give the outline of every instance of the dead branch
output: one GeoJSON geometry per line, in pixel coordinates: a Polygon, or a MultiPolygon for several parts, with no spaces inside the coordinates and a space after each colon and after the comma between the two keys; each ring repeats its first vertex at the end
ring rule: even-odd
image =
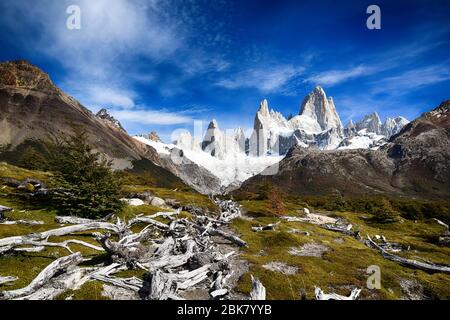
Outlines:
{"type": "Polygon", "coordinates": [[[387,259],[398,263],[404,266],[412,268],[421,270],[432,273],[443,273],[450,274],[450,266],[431,263],[422,262],[410,259],[403,258],[388,252],[381,247],[375,242],[371,239],[369,235],[367,235],[368,241],[367,245],[374,248],[379,250],[383,257],[387,259]]]}
{"type": "Polygon", "coordinates": [[[10,282],[14,282],[15,281],[19,279],[16,277],[6,276],[8,277],[1,277],[0,275],[0,285],[10,282]]]}
{"type": "Polygon", "coordinates": [[[29,220],[20,220],[12,221],[8,220],[0,223],[0,225],[17,225],[17,224],[33,226],[38,225],[43,225],[44,223],[43,221],[29,220]]]}
{"type": "Polygon", "coordinates": [[[78,252],[58,259],[54,261],[41,271],[37,277],[27,286],[21,289],[0,292],[0,299],[12,299],[31,294],[41,287],[46,283],[56,274],[62,270],[67,269],[68,267],[77,265],[83,261],[82,255],[78,252]]]}
{"type": "Polygon", "coordinates": [[[125,231],[123,229],[114,224],[103,222],[90,222],[92,223],[81,224],[54,229],[46,231],[39,233],[30,234],[22,236],[14,236],[0,239],[0,254],[4,252],[8,251],[15,247],[19,246],[28,241],[39,241],[47,239],[50,237],[63,236],[79,232],[91,230],[100,230],[102,229],[114,232],[119,234],[125,231]]]}
{"type": "Polygon", "coordinates": [[[252,231],[256,232],[269,231],[274,230],[280,223],[281,222],[277,222],[277,223],[265,225],[265,226],[252,227],[252,231]]]}
{"type": "Polygon", "coordinates": [[[175,288],[173,284],[173,280],[165,273],[160,270],[153,270],[151,273],[151,279],[149,296],[148,296],[150,300],[166,300],[169,295],[173,295],[175,292],[175,288]]]}
{"type": "Polygon", "coordinates": [[[77,217],[71,216],[56,216],[54,221],[60,224],[83,224],[95,222],[99,222],[98,221],[90,219],[77,217]]]}
{"type": "Polygon", "coordinates": [[[253,300],[266,300],[266,289],[258,279],[253,277],[253,275],[251,276],[252,284],[252,290],[250,293],[250,299],[253,300]]]}
{"type": "Polygon", "coordinates": [[[349,296],[344,296],[334,293],[329,294],[325,294],[320,288],[316,287],[315,292],[316,300],[357,300],[358,297],[361,292],[361,289],[356,289],[356,288],[352,290],[349,296]]]}

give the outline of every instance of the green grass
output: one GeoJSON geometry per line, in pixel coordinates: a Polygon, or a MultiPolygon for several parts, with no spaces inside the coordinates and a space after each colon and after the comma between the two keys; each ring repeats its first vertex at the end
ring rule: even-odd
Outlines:
{"type": "MultiPolygon", "coordinates": [[[[442,274],[429,274],[425,272],[406,268],[384,258],[376,251],[366,247],[364,243],[342,234],[326,230],[314,224],[282,221],[276,231],[256,232],[251,231],[252,226],[271,223],[280,220],[266,211],[266,205],[264,200],[243,200],[242,204],[254,220],[236,219],[231,226],[249,245],[242,253],[242,257],[250,263],[250,271],[240,281],[237,289],[247,295],[251,289],[250,273],[259,278],[266,288],[268,299],[300,299],[303,292],[307,299],[314,299],[314,287],[317,286],[326,292],[330,291],[348,295],[350,291],[349,286],[363,288],[362,297],[368,299],[399,299],[404,296],[399,283],[400,279],[414,279],[420,282],[427,296],[442,299],[450,299],[450,276],[442,274]],[[324,253],[323,258],[291,256],[288,252],[289,248],[302,246],[307,243],[317,243],[327,246],[330,250],[324,253]],[[381,269],[381,290],[366,290],[367,269],[370,265],[378,265],[381,269]],[[298,273],[291,275],[266,270],[263,265],[273,261],[282,262],[298,268],[298,273]],[[309,232],[310,236],[289,233],[291,228],[309,232]],[[336,242],[336,238],[342,238],[342,243],[336,242]]],[[[386,225],[377,225],[368,223],[369,213],[360,214],[349,212],[336,212],[332,215],[344,218],[359,229],[362,235],[385,235],[389,241],[400,243],[406,246],[411,246],[411,251],[401,254],[406,257],[427,259],[434,262],[450,264],[450,248],[439,247],[431,241],[444,230],[432,220],[411,221],[404,219],[397,223],[386,225]]],[[[287,215],[298,215],[295,203],[286,203],[287,215]]]]}
{"type": "Polygon", "coordinates": [[[11,178],[16,179],[21,181],[31,177],[42,181],[48,183],[52,175],[50,173],[39,171],[35,171],[29,170],[11,165],[5,162],[0,162],[0,178],[11,178]]]}
{"type": "MultiPolygon", "coordinates": [[[[350,291],[349,285],[363,288],[362,297],[368,299],[398,299],[404,296],[399,281],[403,279],[412,279],[418,281],[423,287],[426,295],[431,298],[450,299],[450,276],[442,274],[429,274],[425,272],[406,268],[383,258],[378,252],[365,246],[362,242],[350,237],[324,229],[312,224],[282,221],[275,231],[257,232],[250,231],[252,226],[277,222],[279,218],[268,212],[266,200],[253,199],[240,201],[251,220],[242,218],[234,220],[231,227],[250,245],[241,251],[241,257],[249,262],[250,270],[239,281],[237,290],[248,295],[251,289],[250,273],[259,278],[266,288],[268,299],[300,299],[302,293],[308,299],[314,299],[314,287],[318,286],[326,292],[335,292],[347,295],[350,291]],[[299,247],[312,242],[327,246],[330,250],[324,254],[322,258],[292,256],[287,251],[292,247],[299,247]],[[381,269],[382,290],[365,290],[367,277],[366,270],[370,265],[378,265],[381,269]],[[298,273],[290,276],[267,270],[261,266],[272,261],[282,262],[298,268],[298,273]],[[309,232],[310,236],[288,232],[292,228],[309,232]]],[[[392,224],[378,224],[371,222],[372,215],[369,210],[348,210],[328,212],[324,205],[310,199],[288,197],[284,199],[285,205],[285,214],[296,216],[300,214],[298,210],[307,206],[315,212],[320,211],[325,214],[344,218],[364,235],[384,235],[389,241],[412,247],[410,251],[403,252],[399,255],[413,259],[423,259],[439,263],[450,264],[450,248],[441,247],[436,244],[437,237],[443,232],[443,228],[425,215],[421,219],[413,220],[404,219],[392,224]]],[[[43,269],[56,258],[68,255],[68,251],[61,248],[46,248],[40,253],[16,253],[0,256],[0,276],[15,276],[19,278],[16,282],[0,286],[0,290],[9,290],[24,287],[43,269]]],[[[56,212],[27,202],[18,198],[4,196],[15,190],[0,187],[0,205],[11,207],[15,211],[4,214],[10,219],[43,220],[45,225],[35,226],[14,225],[6,226],[0,225],[0,238],[39,232],[60,227],[54,220],[56,212]]],[[[160,188],[143,185],[127,185],[125,192],[138,192],[149,191],[164,199],[172,198],[184,205],[195,205],[214,212],[218,209],[209,198],[194,192],[176,189],[160,188]]],[[[58,299],[92,300],[107,299],[102,296],[103,284],[97,281],[90,281],[78,290],[65,292],[58,299]]],[[[0,177],[9,177],[21,180],[31,177],[46,181],[52,177],[47,173],[22,169],[2,163],[0,163],[0,177]]],[[[128,206],[116,216],[127,221],[139,214],[147,215],[169,210],[148,205],[134,207],[128,206]]],[[[86,267],[107,261],[105,254],[77,245],[71,245],[71,250],[81,252],[84,257],[94,259],[81,265],[86,267]]],[[[69,239],[79,239],[93,244],[97,244],[91,235],[92,231],[61,237],[52,237],[50,241],[63,241],[69,239]]],[[[142,279],[146,273],[142,269],[119,272],[117,276],[126,278],[134,276],[142,279]]],[[[145,225],[134,225],[132,231],[139,232],[145,225]]],[[[182,211],[181,217],[191,218],[191,214],[182,211]]],[[[158,216],[157,220],[168,223],[167,219],[158,216]]]]}
{"type": "Polygon", "coordinates": [[[151,187],[143,185],[127,185],[123,188],[125,192],[143,192],[148,191],[152,192],[156,196],[165,199],[175,199],[183,206],[191,205],[203,208],[213,212],[217,211],[217,207],[207,196],[197,193],[193,191],[187,191],[176,189],[159,188],[151,187]]]}

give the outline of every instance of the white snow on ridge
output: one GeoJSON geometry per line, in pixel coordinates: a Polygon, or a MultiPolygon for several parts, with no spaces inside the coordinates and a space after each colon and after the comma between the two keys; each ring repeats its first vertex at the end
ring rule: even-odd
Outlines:
{"type": "Polygon", "coordinates": [[[340,150],[353,149],[370,149],[368,148],[374,149],[374,150],[379,148],[378,142],[386,137],[382,135],[378,135],[374,133],[370,132],[367,132],[367,129],[363,129],[358,132],[357,135],[349,139],[348,140],[348,145],[337,148],[340,150]]]}
{"type": "Polygon", "coordinates": [[[152,147],[156,150],[158,154],[170,155],[170,151],[175,145],[170,144],[166,144],[154,141],[141,136],[134,136],[133,138],[143,143],[152,147]]]}
{"type": "Polygon", "coordinates": [[[259,156],[261,157],[248,156],[244,153],[240,152],[230,153],[226,154],[223,158],[214,157],[198,148],[190,149],[185,148],[172,144],[167,144],[150,140],[136,135],[135,139],[154,148],[159,154],[166,155],[170,155],[173,148],[178,148],[182,150],[185,157],[200,166],[204,168],[220,179],[222,187],[227,187],[231,185],[239,185],[246,180],[262,172],[268,167],[280,162],[284,156],[259,156]]]}

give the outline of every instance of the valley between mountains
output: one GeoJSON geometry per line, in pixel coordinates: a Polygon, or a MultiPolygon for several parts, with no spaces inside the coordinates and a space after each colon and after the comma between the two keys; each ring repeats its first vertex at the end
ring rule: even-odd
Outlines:
{"type": "Polygon", "coordinates": [[[450,101],[446,101],[411,121],[401,116],[381,120],[376,112],[343,125],[338,113],[339,103],[327,95],[322,87],[313,88],[300,104],[297,115],[287,117],[269,107],[268,100],[262,100],[256,111],[253,128],[247,132],[240,128],[225,130],[220,127],[220,120],[212,120],[205,131],[197,136],[186,131],[169,143],[161,141],[156,132],[130,137],[120,122],[103,109],[95,114],[58,88],[44,71],[26,61],[0,63],[0,300],[31,299],[99,300],[232,299],[346,300],[361,299],[417,300],[450,299],[450,101]],[[62,165],[91,158],[92,153],[100,157],[89,163],[99,172],[98,182],[88,182],[82,174],[75,180],[61,184],[62,165]],[[54,138],[63,154],[77,148],[71,137],[80,132],[83,157],[61,161],[52,167],[49,139],[54,138]],[[76,195],[101,215],[68,214],[73,208],[60,206],[76,195]],[[97,196],[103,189],[117,206],[113,209],[97,196]],[[112,177],[109,182],[103,183],[104,176],[112,177]],[[78,192],[78,187],[93,193],[78,192]]]}

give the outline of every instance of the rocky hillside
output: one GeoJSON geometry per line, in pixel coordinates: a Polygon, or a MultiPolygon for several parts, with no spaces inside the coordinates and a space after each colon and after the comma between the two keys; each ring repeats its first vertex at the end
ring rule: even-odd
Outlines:
{"type": "Polygon", "coordinates": [[[433,111],[426,113],[406,126],[400,133],[392,137],[389,142],[378,150],[369,149],[321,151],[314,149],[297,146],[292,148],[280,165],[278,173],[274,175],[258,175],[246,181],[239,191],[256,192],[263,184],[272,183],[287,193],[297,195],[311,195],[337,193],[348,195],[377,195],[381,194],[422,198],[439,198],[448,199],[450,192],[450,115],[450,101],[446,101],[433,111]]]}
{"type": "Polygon", "coordinates": [[[150,174],[157,183],[181,183],[180,179],[162,167],[164,163],[154,149],[133,139],[127,134],[118,121],[108,115],[105,109],[96,116],[90,111],[73,98],[67,95],[54,85],[50,78],[45,72],[25,61],[0,63],[0,152],[0,159],[13,163],[17,163],[26,148],[31,144],[39,150],[39,142],[53,136],[65,136],[73,133],[73,127],[79,127],[86,131],[91,144],[100,152],[113,161],[114,167],[118,169],[144,170],[150,174]]]}

